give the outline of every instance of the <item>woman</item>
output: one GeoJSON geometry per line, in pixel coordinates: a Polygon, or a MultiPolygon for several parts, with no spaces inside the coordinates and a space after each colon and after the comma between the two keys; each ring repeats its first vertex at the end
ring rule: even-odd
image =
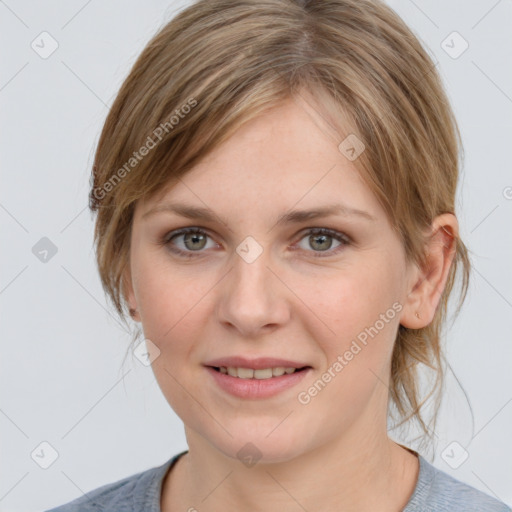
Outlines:
{"type": "Polygon", "coordinates": [[[425,396],[417,378],[420,362],[436,370],[437,381],[429,394],[437,398],[442,378],[440,335],[458,269],[463,273],[459,308],[467,290],[470,266],[466,248],[460,237],[454,202],[458,177],[460,141],[457,126],[434,65],[413,34],[387,5],[374,0],[200,0],[176,16],[145,48],[122,87],[106,121],[95,157],[89,206],[97,213],[95,237],[101,279],[121,317],[128,313],[144,330],[148,358],[164,396],[184,423],[189,449],[157,467],[102,487],[54,511],[89,510],[213,511],[222,510],[393,511],[507,511],[509,507],[436,469],[417,452],[390,439],[387,418],[418,422],[428,438],[429,426],[420,407],[425,396]]]}

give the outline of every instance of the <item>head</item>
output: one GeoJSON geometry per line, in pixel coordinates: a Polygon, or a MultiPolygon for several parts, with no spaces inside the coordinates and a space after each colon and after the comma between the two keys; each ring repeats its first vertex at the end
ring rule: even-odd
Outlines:
{"type": "Polygon", "coordinates": [[[181,12],[154,37],[136,62],[110,110],[96,151],[90,200],[91,209],[97,213],[95,239],[101,282],[123,320],[129,309],[135,310],[134,319],[160,351],[152,366],[166,399],[189,428],[231,455],[251,439],[270,460],[286,459],[371,421],[385,428],[385,417],[393,411],[400,422],[415,418],[427,433],[420,403],[442,388],[441,332],[458,269],[463,272],[459,309],[467,289],[469,273],[468,253],[459,235],[455,209],[460,147],[459,132],[433,61],[397,15],[381,2],[354,0],[301,1],[297,0],[236,1],[202,0],[181,12]],[[204,364],[216,358],[235,355],[276,357],[295,360],[311,368],[300,389],[265,400],[241,400],[226,396],[210,385],[204,364]],[[437,377],[429,393],[421,393],[417,370],[422,366],[431,368],[437,377]],[[209,219],[170,211],[170,204],[210,210],[209,219]],[[316,210],[342,204],[345,211],[317,217],[296,214],[296,210],[316,210]],[[294,413],[271,436],[267,435],[293,407],[294,413]],[[187,235],[177,231],[182,228],[197,228],[187,235]],[[209,404],[207,413],[198,403],[209,404]]]}

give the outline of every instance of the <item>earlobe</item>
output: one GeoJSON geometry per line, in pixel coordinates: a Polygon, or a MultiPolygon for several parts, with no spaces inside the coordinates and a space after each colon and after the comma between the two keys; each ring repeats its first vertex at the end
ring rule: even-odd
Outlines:
{"type": "Polygon", "coordinates": [[[422,308],[424,289],[425,273],[422,269],[415,265],[411,280],[413,284],[409,286],[407,295],[400,320],[400,324],[411,329],[420,329],[426,325],[426,320],[425,312],[422,308]]]}
{"type": "Polygon", "coordinates": [[[416,266],[413,280],[414,284],[408,293],[400,324],[407,328],[418,329],[425,327],[431,323],[434,317],[441,297],[443,293],[456,250],[456,242],[458,235],[458,223],[455,215],[447,213],[436,217],[433,222],[430,237],[427,243],[426,254],[427,254],[424,268],[420,269],[416,266]]]}

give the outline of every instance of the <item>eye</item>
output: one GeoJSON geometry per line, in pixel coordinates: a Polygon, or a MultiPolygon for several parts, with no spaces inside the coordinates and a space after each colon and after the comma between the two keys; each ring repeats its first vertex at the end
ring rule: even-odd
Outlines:
{"type": "Polygon", "coordinates": [[[168,246],[171,251],[179,255],[186,257],[193,257],[195,253],[201,253],[203,249],[210,249],[219,245],[213,242],[208,246],[209,235],[204,230],[194,227],[190,228],[184,228],[167,234],[162,241],[163,244],[168,246]]]}
{"type": "Polygon", "coordinates": [[[343,233],[326,228],[312,228],[301,238],[301,242],[305,240],[305,245],[314,249],[311,251],[303,245],[299,248],[310,252],[314,252],[313,256],[320,257],[330,256],[343,250],[344,246],[349,245],[351,241],[349,237],[343,233]],[[331,249],[333,245],[333,239],[339,243],[332,251],[331,249]]]}
{"type": "MultiPolygon", "coordinates": [[[[161,240],[161,244],[168,247],[170,251],[181,257],[188,258],[201,256],[205,252],[204,249],[210,249],[220,247],[217,243],[213,241],[206,231],[197,227],[187,227],[171,232],[165,235],[161,240]],[[207,239],[211,240],[209,246],[207,239]]],[[[307,252],[311,252],[314,257],[324,257],[331,256],[338,253],[351,243],[351,239],[343,233],[326,228],[310,228],[301,238],[299,244],[299,249],[307,252]],[[333,249],[333,240],[338,243],[333,249]],[[313,249],[311,251],[307,246],[313,249]]],[[[295,246],[291,250],[298,250],[295,246]]]]}

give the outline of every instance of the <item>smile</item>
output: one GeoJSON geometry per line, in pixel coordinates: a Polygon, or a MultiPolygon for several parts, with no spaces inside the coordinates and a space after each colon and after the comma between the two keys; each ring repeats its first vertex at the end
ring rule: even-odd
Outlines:
{"type": "Polygon", "coordinates": [[[302,369],[303,368],[286,367],[279,367],[260,369],[229,367],[220,366],[222,367],[213,367],[222,374],[227,374],[233,377],[244,379],[261,379],[259,380],[269,379],[273,377],[279,377],[285,374],[291,374],[302,369]]]}

